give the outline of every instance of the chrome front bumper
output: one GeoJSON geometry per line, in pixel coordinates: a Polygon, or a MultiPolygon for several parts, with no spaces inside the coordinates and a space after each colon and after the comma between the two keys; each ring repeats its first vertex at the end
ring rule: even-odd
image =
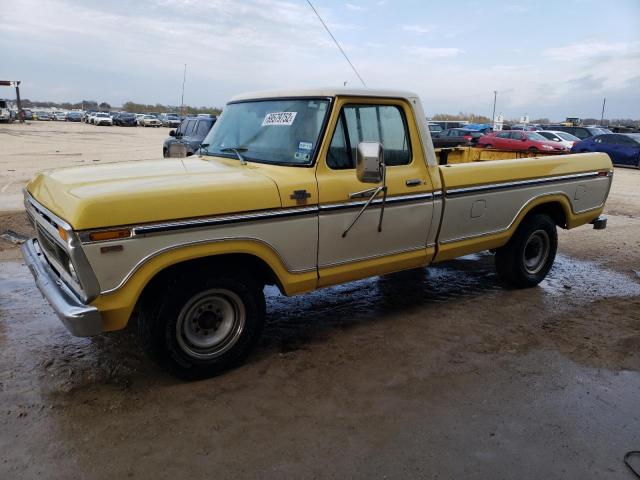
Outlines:
{"type": "Polygon", "coordinates": [[[40,250],[37,239],[30,239],[23,244],[21,249],[26,264],[34,277],[36,284],[40,291],[71,334],[81,337],[93,336],[103,332],[101,316],[96,307],[84,304],[76,296],[55,273],[46,260],[40,250]]]}

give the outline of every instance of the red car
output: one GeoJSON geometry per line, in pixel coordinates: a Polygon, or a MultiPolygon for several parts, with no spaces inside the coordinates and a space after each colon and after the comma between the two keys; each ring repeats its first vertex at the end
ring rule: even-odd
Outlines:
{"type": "Polygon", "coordinates": [[[527,131],[503,131],[493,132],[483,136],[478,139],[478,146],[482,147],[509,150],[551,152],[556,152],[561,153],[570,151],[565,147],[555,142],[550,141],[538,133],[527,131]]]}

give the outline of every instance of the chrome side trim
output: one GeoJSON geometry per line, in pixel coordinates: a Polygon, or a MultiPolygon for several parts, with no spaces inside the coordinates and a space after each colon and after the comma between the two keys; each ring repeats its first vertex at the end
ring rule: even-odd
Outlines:
{"type": "MultiPolygon", "coordinates": [[[[428,201],[433,199],[436,193],[441,194],[439,190],[438,192],[426,192],[417,194],[399,195],[387,197],[386,201],[386,205],[390,205],[413,202],[424,200],[428,201]]],[[[366,201],[356,201],[354,202],[341,202],[326,204],[321,204],[319,207],[320,213],[325,212],[355,208],[359,208],[366,204],[366,201]]],[[[372,201],[370,205],[381,205],[383,201],[380,197],[372,201]]]]}
{"type": "Polygon", "coordinates": [[[139,260],[129,271],[117,286],[101,292],[102,295],[113,293],[120,289],[135,273],[143,264],[155,257],[166,252],[189,246],[207,244],[217,243],[225,241],[252,241],[260,243],[270,248],[278,257],[288,273],[298,274],[316,271],[316,267],[301,269],[291,269],[276,249],[272,245],[265,241],[260,239],[249,237],[228,237],[209,240],[201,240],[173,245],[164,248],[147,255],[139,260]]]}
{"type": "Polygon", "coordinates": [[[421,245],[419,246],[397,250],[369,256],[354,259],[344,260],[339,262],[335,262],[319,265],[318,268],[328,268],[342,265],[384,257],[405,253],[407,253],[422,250],[426,250],[426,248],[430,248],[429,246],[421,245]]]}
{"type": "Polygon", "coordinates": [[[137,226],[132,229],[133,236],[140,235],[144,235],[169,231],[222,225],[247,221],[253,221],[287,217],[310,214],[318,212],[318,207],[314,205],[306,207],[298,207],[283,209],[263,211],[253,213],[230,215],[223,216],[172,222],[161,223],[144,226],[137,226]]]}
{"type": "MultiPolygon", "coordinates": [[[[536,185],[566,181],[581,178],[595,178],[600,176],[599,171],[593,171],[584,173],[538,178],[518,181],[497,183],[468,187],[450,189],[445,191],[446,196],[456,196],[469,194],[473,193],[521,187],[527,187],[536,185]]],[[[608,177],[612,176],[612,172],[608,171],[607,176],[608,177]]]]}
{"type": "MultiPolygon", "coordinates": [[[[185,229],[224,225],[242,222],[257,221],[305,215],[345,209],[360,208],[367,202],[358,200],[357,202],[343,202],[321,205],[316,205],[269,210],[240,214],[227,215],[216,217],[210,217],[187,220],[135,226],[123,226],[119,228],[131,228],[133,237],[140,235],[147,235],[185,229]]],[[[402,195],[387,197],[386,204],[391,205],[424,200],[428,201],[436,197],[442,196],[442,191],[428,192],[418,194],[402,195]]],[[[77,233],[84,244],[114,241],[119,241],[123,239],[96,241],[91,241],[89,235],[96,231],[104,231],[117,228],[87,230],[77,233]]],[[[382,204],[382,199],[376,199],[371,204],[378,205],[382,204]]]]}

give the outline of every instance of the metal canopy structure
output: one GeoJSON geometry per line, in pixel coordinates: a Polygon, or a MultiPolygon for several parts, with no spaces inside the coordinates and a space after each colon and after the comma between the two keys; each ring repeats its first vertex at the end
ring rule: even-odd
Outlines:
{"type": "Polygon", "coordinates": [[[18,112],[18,116],[20,123],[24,123],[24,113],[22,109],[20,95],[19,86],[21,81],[0,80],[0,86],[15,87],[16,93],[16,97],[18,112]]]}

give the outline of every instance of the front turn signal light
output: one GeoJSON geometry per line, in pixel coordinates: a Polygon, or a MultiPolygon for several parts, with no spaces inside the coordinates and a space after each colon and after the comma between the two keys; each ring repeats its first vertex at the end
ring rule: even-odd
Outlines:
{"type": "Polygon", "coordinates": [[[98,241],[113,240],[127,238],[131,236],[131,229],[119,229],[117,230],[99,231],[90,233],[89,237],[91,241],[98,241]]]}
{"type": "Polygon", "coordinates": [[[57,230],[59,235],[64,242],[67,242],[68,238],[68,235],[66,230],[59,226],[58,225],[57,230]]]}

